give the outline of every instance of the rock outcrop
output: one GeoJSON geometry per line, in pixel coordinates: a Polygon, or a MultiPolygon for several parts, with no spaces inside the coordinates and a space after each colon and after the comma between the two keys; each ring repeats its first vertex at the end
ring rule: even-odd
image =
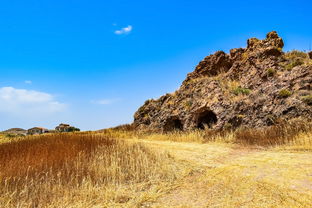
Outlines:
{"type": "Polygon", "coordinates": [[[134,126],[139,129],[162,130],[161,131],[202,129],[207,128],[219,129],[226,128],[236,128],[240,126],[253,127],[260,127],[272,125],[280,119],[290,119],[300,117],[311,119],[312,115],[312,105],[306,99],[312,97],[312,63],[307,53],[296,51],[286,53],[282,51],[284,44],[282,40],[275,31],[268,33],[264,40],[253,38],[248,39],[246,48],[231,49],[230,54],[220,51],[208,56],[190,73],[177,91],[171,94],[167,94],[156,100],[147,100],[143,106],[138,109],[134,116],[134,126]]]}

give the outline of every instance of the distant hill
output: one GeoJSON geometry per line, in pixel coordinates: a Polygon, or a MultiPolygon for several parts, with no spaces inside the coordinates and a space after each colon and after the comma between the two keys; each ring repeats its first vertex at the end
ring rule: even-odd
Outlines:
{"type": "Polygon", "coordinates": [[[27,130],[20,128],[13,128],[6,130],[0,133],[8,134],[12,134],[25,135],[27,134],[27,130]]]}

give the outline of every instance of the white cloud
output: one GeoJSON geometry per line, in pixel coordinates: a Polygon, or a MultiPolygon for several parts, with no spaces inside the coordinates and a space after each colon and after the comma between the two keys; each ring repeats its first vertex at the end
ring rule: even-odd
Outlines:
{"type": "Polygon", "coordinates": [[[25,116],[24,115],[42,116],[53,113],[58,112],[64,111],[66,108],[66,104],[56,101],[53,95],[43,92],[36,91],[32,90],[20,89],[16,89],[12,87],[2,87],[0,90],[0,112],[9,114],[25,116]]]}
{"type": "Polygon", "coordinates": [[[32,84],[32,81],[30,80],[25,80],[25,84],[32,84]]]}
{"type": "Polygon", "coordinates": [[[129,34],[133,29],[134,28],[130,25],[124,28],[119,29],[121,30],[116,30],[115,33],[116,35],[129,34]]]}
{"type": "Polygon", "coordinates": [[[91,103],[101,105],[109,105],[117,102],[121,100],[119,99],[103,99],[99,100],[92,100],[91,103]]]}

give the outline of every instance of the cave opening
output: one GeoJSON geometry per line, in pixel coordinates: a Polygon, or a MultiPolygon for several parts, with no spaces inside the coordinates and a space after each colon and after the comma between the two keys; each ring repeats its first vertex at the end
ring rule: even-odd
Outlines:
{"type": "Polygon", "coordinates": [[[183,125],[180,119],[176,117],[172,117],[168,119],[167,119],[165,124],[164,127],[164,131],[168,132],[169,131],[182,131],[183,129],[183,125]]]}
{"type": "Polygon", "coordinates": [[[197,124],[197,128],[199,129],[203,129],[212,128],[215,123],[217,123],[217,119],[218,120],[216,115],[213,111],[209,110],[205,110],[207,111],[204,111],[198,115],[197,124]]]}

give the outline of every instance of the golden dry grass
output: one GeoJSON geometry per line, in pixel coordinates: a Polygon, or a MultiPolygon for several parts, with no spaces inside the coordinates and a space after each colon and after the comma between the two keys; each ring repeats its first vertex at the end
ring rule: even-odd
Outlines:
{"type": "Polygon", "coordinates": [[[213,142],[218,143],[226,143],[239,144],[245,146],[256,146],[268,148],[277,147],[282,148],[286,147],[295,149],[298,148],[308,150],[312,150],[312,138],[310,137],[312,130],[312,122],[308,122],[304,119],[298,118],[286,122],[284,121],[277,121],[277,124],[267,127],[251,129],[253,128],[242,128],[234,130],[229,129],[227,130],[212,130],[208,129],[204,130],[182,131],[175,131],[163,133],[147,132],[139,132],[133,129],[132,125],[123,125],[116,128],[103,130],[98,132],[113,138],[151,140],[182,142],[209,143],[213,142]]]}
{"type": "Polygon", "coordinates": [[[175,165],[168,165],[170,158],[167,154],[161,153],[153,152],[139,143],[129,144],[122,140],[111,139],[103,135],[87,134],[55,134],[51,135],[37,136],[16,141],[0,144],[0,207],[75,207],[116,206],[120,203],[137,204],[147,200],[154,194],[161,194],[155,185],[163,183],[169,183],[176,178],[177,172],[175,165]],[[157,184],[151,184],[152,181],[158,181],[157,184]],[[140,194],[133,194],[136,192],[140,194]]]}
{"type": "Polygon", "coordinates": [[[0,144],[0,207],[139,207],[209,207],[226,208],[230,207],[263,208],[269,207],[276,208],[285,208],[312,207],[312,132],[307,122],[304,126],[279,126],[266,129],[251,130],[243,129],[236,131],[221,132],[211,131],[173,132],[164,134],[137,132],[126,126],[122,128],[110,129],[100,132],[57,134],[19,138],[10,141],[6,140],[0,144]]]}

